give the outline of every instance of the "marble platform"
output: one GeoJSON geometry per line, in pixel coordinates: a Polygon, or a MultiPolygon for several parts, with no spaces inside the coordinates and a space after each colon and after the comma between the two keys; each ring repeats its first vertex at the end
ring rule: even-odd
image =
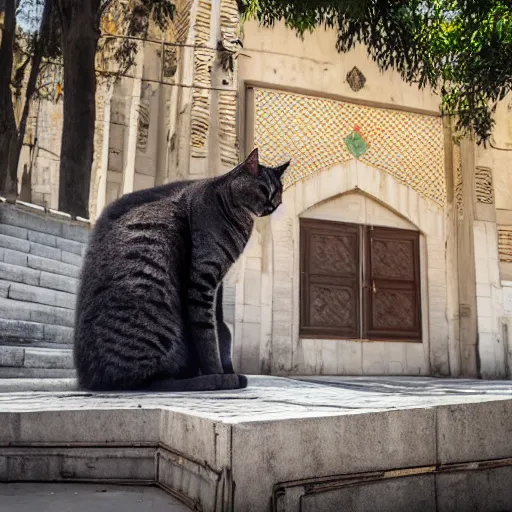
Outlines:
{"type": "MultiPolygon", "coordinates": [[[[158,485],[192,509],[213,512],[406,511],[512,511],[512,382],[400,378],[324,377],[297,379],[270,377],[250,377],[248,389],[232,392],[156,394],[128,393],[86,393],[58,390],[59,382],[53,382],[53,391],[0,392],[0,482],[50,482],[158,485]]],[[[61,387],[71,389],[72,383],[60,382],[61,387]]]]}

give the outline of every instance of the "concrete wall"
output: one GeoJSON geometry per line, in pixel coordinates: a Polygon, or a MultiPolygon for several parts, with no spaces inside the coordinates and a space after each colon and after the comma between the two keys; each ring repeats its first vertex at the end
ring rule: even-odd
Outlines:
{"type": "Polygon", "coordinates": [[[60,159],[60,154],[62,131],[62,117],[63,105],[62,101],[56,103],[49,101],[42,101],[39,105],[35,103],[33,108],[37,108],[39,112],[37,123],[37,130],[36,135],[38,139],[37,150],[37,156],[31,178],[32,186],[32,202],[43,205],[50,208],[58,209],[58,182],[60,159]]]}
{"type": "Polygon", "coordinates": [[[306,33],[303,40],[299,39],[280,22],[271,29],[260,27],[253,21],[244,24],[244,49],[239,58],[239,84],[244,87],[247,83],[264,84],[273,88],[283,89],[294,88],[320,94],[325,97],[331,96],[365,102],[383,104],[405,109],[439,113],[439,98],[426,89],[420,92],[417,87],[406,84],[395,71],[381,72],[375,63],[368,58],[364,47],[360,46],[346,54],[340,54],[335,50],[336,35],[334,30],[319,29],[311,33],[306,33]],[[352,90],[347,81],[347,73],[355,66],[362,72],[366,79],[364,87],[357,92],[352,90]]]}
{"type": "MultiPolygon", "coordinates": [[[[235,323],[235,359],[244,371],[327,373],[423,373],[461,375],[480,375],[487,378],[510,376],[512,356],[512,286],[512,180],[510,172],[512,137],[509,97],[499,104],[496,115],[497,124],[490,144],[485,148],[469,140],[453,147],[451,127],[446,122],[444,143],[445,175],[436,179],[447,188],[443,204],[428,204],[425,210],[436,210],[439,228],[435,236],[413,221],[420,230],[424,246],[421,268],[426,268],[427,307],[430,332],[422,347],[402,344],[369,344],[346,341],[300,340],[298,336],[298,282],[297,278],[298,220],[300,215],[346,220],[358,215],[347,202],[343,206],[335,200],[304,212],[303,201],[310,205],[349,190],[339,190],[326,179],[312,176],[294,185],[285,194],[284,213],[279,211],[271,222],[260,221],[243,260],[237,283],[235,323]],[[344,209],[342,216],[333,213],[344,209]],[[330,190],[326,196],[322,186],[330,190]]],[[[439,98],[427,89],[420,91],[406,84],[392,71],[382,73],[367,57],[363,46],[341,55],[336,52],[334,31],[318,30],[299,39],[281,23],[268,30],[251,21],[243,26],[244,50],[239,62],[240,136],[246,153],[255,145],[273,141],[256,136],[258,121],[255,117],[247,87],[258,87],[312,97],[335,99],[351,104],[433,114],[439,111],[439,98]],[[354,90],[347,75],[356,66],[366,79],[363,88],[354,90]]],[[[398,199],[379,189],[369,194],[390,211],[400,212],[394,205],[398,199]]],[[[272,153],[273,160],[293,156],[293,143],[272,153]]],[[[327,172],[311,157],[314,174],[319,175],[327,172]]],[[[398,182],[400,202],[410,193],[398,182]]],[[[365,179],[359,173],[354,182],[360,188],[365,179]]],[[[412,221],[406,212],[394,222],[412,221]]],[[[288,112],[293,125],[295,112],[288,112]]]]}

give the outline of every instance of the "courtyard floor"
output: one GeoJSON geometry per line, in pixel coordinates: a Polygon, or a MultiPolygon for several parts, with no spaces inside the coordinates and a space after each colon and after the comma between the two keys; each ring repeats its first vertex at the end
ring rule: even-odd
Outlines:
{"type": "Polygon", "coordinates": [[[363,511],[512,510],[512,382],[398,377],[308,377],[289,379],[253,375],[246,390],[203,393],[84,393],[73,390],[73,381],[42,381],[25,383],[26,392],[0,392],[0,483],[0,509],[15,512],[57,510],[99,510],[115,497],[120,505],[115,510],[146,512],[161,502],[172,511],[188,510],[168,495],[150,485],[156,485],[178,497],[186,506],[214,512],[267,510],[271,501],[275,510],[294,511],[338,510],[339,503],[353,503],[346,510],[363,511]],[[123,483],[133,487],[107,487],[123,483]],[[53,488],[39,482],[53,482],[53,488]]]}

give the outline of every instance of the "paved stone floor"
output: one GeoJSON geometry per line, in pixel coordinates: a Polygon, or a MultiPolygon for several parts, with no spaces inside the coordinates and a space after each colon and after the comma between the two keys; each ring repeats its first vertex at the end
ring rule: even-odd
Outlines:
{"type": "MultiPolygon", "coordinates": [[[[286,512],[298,512],[302,498],[310,503],[308,510],[341,510],[340,504],[372,490],[374,483],[359,483],[357,489],[341,485],[348,475],[382,478],[387,509],[379,490],[379,508],[373,508],[376,498],[369,497],[369,510],[418,511],[451,510],[512,510],[512,446],[512,382],[398,377],[319,377],[287,378],[252,376],[247,389],[227,392],[189,393],[89,393],[77,391],[73,381],[26,381],[24,389],[37,391],[0,392],[0,478],[27,482],[45,480],[55,482],[64,479],[91,481],[157,482],[207,510],[232,510],[227,505],[219,509],[216,505],[234,500],[234,511],[261,512],[273,498],[286,501],[286,512]],[[396,503],[396,498],[406,497],[407,507],[396,503]],[[394,485],[405,486],[403,492],[390,491],[394,485]],[[472,505],[485,496],[486,502],[476,507],[472,505]],[[315,493],[309,490],[315,480],[315,493]],[[411,509],[408,499],[417,503],[411,509]],[[416,476],[409,478],[412,467],[416,476]],[[336,489],[331,491],[332,478],[336,489]]],[[[0,512],[88,511],[119,510],[124,512],[158,510],[188,510],[156,489],[125,488],[99,493],[90,489],[71,492],[67,484],[52,496],[49,484],[20,486],[0,483],[0,512]],[[111,495],[116,501],[115,508],[108,505],[111,495]]]]}
{"type": "Polygon", "coordinates": [[[155,487],[125,486],[118,485],[70,484],[45,484],[35,483],[17,484],[0,484],[0,511],[5,512],[161,512],[189,512],[190,509],[165,492],[155,487]]]}
{"type": "Polygon", "coordinates": [[[148,408],[162,408],[188,412],[222,422],[235,423],[254,419],[269,420],[312,417],[426,407],[441,405],[471,403],[512,399],[512,381],[492,381],[403,377],[308,377],[293,379],[259,376],[249,377],[248,389],[226,392],[184,393],[90,393],[69,390],[74,385],[68,380],[54,381],[49,388],[53,391],[19,392],[0,392],[0,412],[10,412],[77,409],[148,408]]]}

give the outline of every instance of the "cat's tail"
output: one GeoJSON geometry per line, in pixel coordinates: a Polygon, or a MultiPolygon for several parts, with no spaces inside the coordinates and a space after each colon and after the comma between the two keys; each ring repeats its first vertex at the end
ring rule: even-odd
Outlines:
{"type": "Polygon", "coordinates": [[[247,377],[240,374],[214,374],[212,375],[204,375],[188,379],[166,379],[155,381],[146,389],[149,391],[161,392],[166,391],[176,392],[195,391],[209,391],[226,390],[241,389],[247,387],[247,377]]]}

